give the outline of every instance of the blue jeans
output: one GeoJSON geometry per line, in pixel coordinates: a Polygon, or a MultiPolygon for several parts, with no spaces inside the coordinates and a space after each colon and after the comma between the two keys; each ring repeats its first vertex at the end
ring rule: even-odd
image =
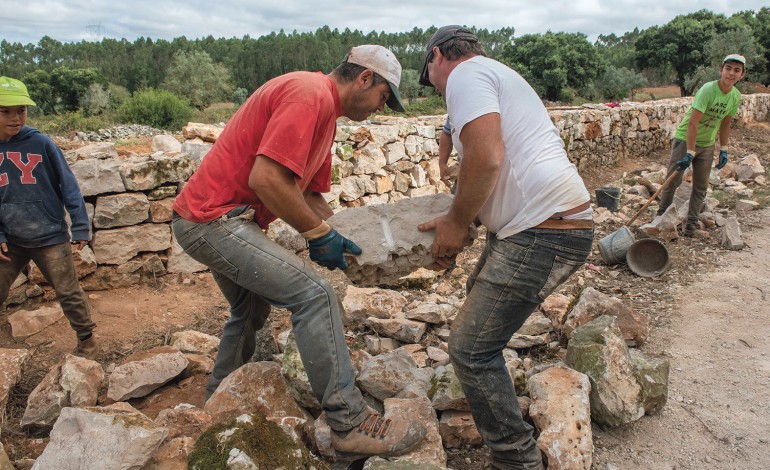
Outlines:
{"type": "Polygon", "coordinates": [[[469,404],[476,425],[483,439],[492,452],[493,461],[504,468],[540,468],[540,453],[533,438],[533,428],[523,420],[512,381],[501,354],[507,343],[534,310],[561,284],[585,262],[591,250],[593,229],[568,230],[538,229],[533,228],[501,240],[489,233],[482,255],[467,282],[468,296],[452,325],[449,341],[450,358],[469,404]]]}
{"type": "Polygon", "coordinates": [[[310,264],[268,238],[260,227],[251,217],[252,212],[247,206],[234,209],[219,219],[206,223],[194,223],[175,215],[172,225],[177,242],[193,258],[209,267],[221,291],[230,304],[230,317],[223,330],[216,362],[206,393],[207,400],[227,375],[248,361],[254,352],[256,331],[262,327],[266,320],[272,305],[290,310],[293,330],[300,355],[306,370],[312,390],[327,415],[327,420],[332,428],[338,431],[345,431],[359,424],[367,416],[367,406],[360,391],[355,385],[355,373],[345,341],[342,318],[342,306],[332,287],[310,264]]]}

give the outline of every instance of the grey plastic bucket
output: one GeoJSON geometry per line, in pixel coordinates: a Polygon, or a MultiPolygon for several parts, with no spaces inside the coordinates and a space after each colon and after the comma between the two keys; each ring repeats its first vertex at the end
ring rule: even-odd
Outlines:
{"type": "Polygon", "coordinates": [[[618,230],[606,236],[599,240],[599,247],[601,256],[606,264],[618,264],[626,261],[626,254],[628,249],[635,241],[633,234],[627,226],[623,226],[618,230]]]}
{"type": "Polygon", "coordinates": [[[618,209],[620,197],[620,189],[613,187],[601,187],[595,189],[597,207],[604,207],[613,212],[617,211],[618,209]]]}
{"type": "Polygon", "coordinates": [[[669,254],[663,243],[655,239],[643,239],[633,243],[628,249],[626,255],[626,260],[629,267],[635,274],[644,277],[654,277],[663,274],[668,268],[670,264],[669,254]]]}

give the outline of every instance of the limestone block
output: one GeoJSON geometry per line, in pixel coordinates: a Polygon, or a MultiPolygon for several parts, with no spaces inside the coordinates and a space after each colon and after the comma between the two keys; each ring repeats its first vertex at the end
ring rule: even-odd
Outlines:
{"type": "Polygon", "coordinates": [[[405,454],[392,458],[395,465],[400,466],[407,463],[416,464],[419,469],[445,468],[447,463],[447,456],[444,448],[439,430],[439,425],[436,413],[427,397],[418,397],[409,399],[389,398],[384,401],[385,417],[396,416],[402,419],[408,417],[416,420],[424,425],[427,431],[425,437],[418,447],[405,454]]]}
{"type": "Polygon", "coordinates": [[[615,317],[604,315],[576,329],[573,333],[568,345],[566,360],[567,364],[574,369],[587,375],[591,383],[591,418],[597,422],[609,426],[615,426],[634,421],[644,415],[645,411],[642,396],[642,388],[637,379],[633,363],[615,317]]]}
{"type": "Polygon", "coordinates": [[[182,128],[182,134],[185,139],[190,139],[199,138],[206,142],[216,142],[216,141],[223,130],[223,128],[214,125],[190,122],[182,128]]]}
{"type": "Polygon", "coordinates": [[[642,388],[642,397],[646,414],[656,414],[661,412],[667,401],[668,391],[668,381],[670,365],[668,360],[662,357],[654,357],[646,354],[636,349],[630,349],[629,351],[637,374],[637,378],[642,388]]]}
{"type": "Polygon", "coordinates": [[[551,321],[553,327],[560,330],[568,314],[568,309],[571,299],[563,294],[557,293],[553,293],[545,299],[540,308],[543,312],[551,321]]]}
{"type": "Polygon", "coordinates": [[[192,330],[186,330],[173,333],[169,344],[174,348],[185,353],[206,354],[210,354],[214,352],[218,349],[219,339],[215,336],[192,330]]]}
{"type": "Polygon", "coordinates": [[[312,389],[293,334],[290,334],[285,346],[281,363],[281,373],[287,384],[287,388],[289,393],[297,402],[300,406],[313,411],[317,414],[322,411],[321,406],[312,389]]]}
{"type": "Polygon", "coordinates": [[[135,157],[127,160],[120,165],[120,172],[127,190],[134,191],[150,190],[169,182],[183,182],[188,180],[194,169],[194,162],[186,154],[173,157],[161,155],[156,157],[135,157]]]}
{"type": "Polygon", "coordinates": [[[134,225],[141,223],[147,220],[149,215],[150,204],[146,195],[142,193],[123,193],[119,194],[99,197],[96,203],[93,223],[96,228],[110,228],[134,225]]]}
{"type": "Polygon", "coordinates": [[[398,127],[389,125],[376,125],[368,128],[371,139],[378,147],[383,147],[387,144],[397,142],[399,139],[399,131],[398,127]]]}
{"type": "Polygon", "coordinates": [[[188,360],[179,350],[165,345],[131,355],[111,373],[109,380],[108,397],[113,400],[118,401],[144,396],[172,380],[181,374],[188,365],[188,360]]]}
{"type": "Polygon", "coordinates": [[[530,335],[534,336],[539,335],[553,331],[553,328],[551,322],[544,314],[539,311],[534,311],[528,318],[516,333],[524,335],[530,335]]]}
{"type": "Polygon", "coordinates": [[[79,161],[73,164],[71,168],[79,184],[83,196],[91,196],[106,193],[119,193],[125,191],[126,188],[120,173],[120,168],[121,162],[117,159],[117,154],[115,159],[110,159],[104,160],[97,158],[93,158],[79,161]]]}
{"type": "Polygon", "coordinates": [[[210,414],[215,422],[245,413],[255,412],[268,416],[307,418],[306,414],[297,404],[289,393],[284,379],[281,374],[280,366],[274,362],[252,362],[245,364],[229,375],[222,381],[217,389],[204,406],[204,410],[210,414]],[[259,388],[253,385],[260,384],[259,388]]]}
{"type": "Polygon", "coordinates": [[[370,143],[363,148],[357,158],[353,159],[353,166],[352,171],[354,175],[373,175],[383,168],[386,164],[386,158],[382,150],[374,144],[370,143]]]}
{"type": "Polygon", "coordinates": [[[268,227],[267,235],[277,243],[288,250],[294,252],[299,252],[307,249],[307,243],[303,237],[290,225],[279,218],[271,223],[268,227]]]}
{"type": "Polygon", "coordinates": [[[387,319],[394,317],[402,311],[408,300],[400,293],[392,290],[376,288],[361,288],[350,285],[347,286],[344,299],[342,303],[344,312],[343,313],[345,323],[348,327],[359,328],[364,325],[367,318],[372,317],[387,319]]]}
{"type": "Polygon", "coordinates": [[[141,279],[141,273],[137,270],[130,272],[125,272],[113,266],[99,266],[93,274],[87,276],[80,281],[81,287],[86,291],[92,291],[105,290],[131,286],[140,283],[141,279]]]}
{"type": "Polygon", "coordinates": [[[168,198],[149,202],[149,206],[150,220],[154,223],[158,223],[171,222],[173,218],[173,208],[174,198],[168,198]]]}
{"type": "Polygon", "coordinates": [[[168,153],[177,153],[181,152],[182,144],[174,137],[170,135],[164,134],[159,135],[155,135],[152,140],[152,150],[156,152],[160,151],[168,153]]]}
{"type": "Polygon", "coordinates": [[[529,380],[527,385],[532,402],[529,409],[530,414],[540,432],[537,442],[539,449],[547,457],[549,470],[591,469],[593,449],[591,418],[589,397],[591,386],[589,379],[586,375],[563,366],[556,366],[534,375],[529,380]]]}
{"type": "Polygon", "coordinates": [[[119,264],[124,263],[141,252],[163,251],[171,247],[171,230],[169,224],[143,224],[128,227],[99,231],[94,235],[93,248],[98,264],[119,264]]]}
{"type": "Polygon", "coordinates": [[[372,206],[348,209],[339,212],[329,219],[329,223],[340,233],[356,242],[363,250],[362,255],[356,257],[348,256],[349,269],[344,273],[355,283],[367,285],[394,284],[402,277],[421,267],[429,266],[434,262],[429,250],[433,240],[433,232],[420,232],[416,227],[421,223],[446,213],[451,205],[452,197],[447,194],[440,194],[432,197],[406,199],[393,204],[372,206]]]}
{"type": "Polygon", "coordinates": [[[94,407],[82,409],[68,407],[63,409],[50,434],[50,441],[32,468],[38,470],[119,469],[141,469],[165,438],[167,434],[165,428],[159,427],[141,413],[94,407]]]}
{"type": "Polygon", "coordinates": [[[468,446],[480,446],[483,442],[470,412],[469,411],[449,410],[442,412],[439,424],[439,429],[445,448],[452,448],[461,449],[468,446]]]}
{"type": "Polygon", "coordinates": [[[91,159],[98,159],[105,160],[120,157],[113,142],[96,142],[67,152],[68,161],[71,158],[76,161],[91,159]]]}
{"type": "Polygon", "coordinates": [[[21,340],[38,333],[65,317],[59,304],[51,306],[46,306],[33,310],[20,310],[8,316],[8,321],[11,325],[12,335],[14,339],[21,340]]]}
{"type": "Polygon", "coordinates": [[[193,161],[196,168],[199,167],[206,155],[210,150],[214,146],[209,143],[188,141],[181,144],[181,152],[185,154],[193,161]]]}
{"type": "Polygon", "coordinates": [[[196,440],[204,429],[210,425],[212,421],[211,417],[204,411],[192,405],[185,403],[177,404],[172,410],[167,408],[160,411],[154,421],[157,425],[167,429],[169,439],[185,436],[191,437],[196,440]]]}
{"type": "Polygon", "coordinates": [[[741,231],[739,223],[736,217],[730,217],[724,221],[724,225],[722,228],[722,233],[721,244],[724,248],[737,251],[744,249],[744,243],[741,236],[741,231]]]}
{"type": "Polygon", "coordinates": [[[366,324],[368,326],[377,333],[406,343],[415,343],[419,341],[425,333],[427,329],[427,324],[423,322],[409,320],[402,318],[382,319],[371,317],[367,319],[366,324]]]}
{"type": "MultiPolygon", "coordinates": [[[[381,401],[396,396],[409,384],[415,382],[420,382],[422,378],[410,354],[402,348],[394,351],[376,356],[366,363],[358,375],[356,382],[361,389],[381,401]]],[[[426,389],[428,384],[424,384],[426,389]]]]}
{"type": "Polygon", "coordinates": [[[469,411],[469,407],[460,383],[451,364],[445,366],[437,367],[428,394],[434,408],[438,410],[454,410],[469,411]]]}
{"type": "Polygon", "coordinates": [[[101,365],[95,361],[68,354],[62,363],[55,365],[29,395],[26,408],[21,421],[21,426],[27,430],[48,431],[58,418],[61,410],[67,407],[84,407],[96,405],[99,391],[104,375],[101,365]]]}
{"type": "Polygon", "coordinates": [[[587,287],[581,294],[580,298],[568,315],[564,325],[563,331],[569,338],[576,328],[602,315],[608,315],[617,317],[619,326],[626,343],[631,346],[643,344],[649,335],[650,327],[648,316],[625,305],[620,299],[603,294],[592,287],[587,287]]]}

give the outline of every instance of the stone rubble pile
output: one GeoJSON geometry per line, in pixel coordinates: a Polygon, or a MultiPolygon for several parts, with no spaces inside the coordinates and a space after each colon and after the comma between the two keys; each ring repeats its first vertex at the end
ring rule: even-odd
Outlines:
{"type": "MultiPolygon", "coordinates": [[[[212,452],[224,452],[235,468],[265,468],[267,458],[254,446],[230,437],[242,432],[261,433],[276,425],[286,433],[287,453],[312,465],[333,456],[328,425],[311,389],[291,331],[274,329],[272,339],[279,353],[269,361],[250,362],[228,375],[202,409],[184,403],[160,413],[154,421],[129,405],[128,400],[162,394],[165,386],[191,379],[196,374],[209,373],[211,368],[191,367],[194,358],[213,360],[218,338],[195,331],[179,331],[172,335],[169,345],[135,353],[104,372],[97,362],[69,356],[53,367],[29,397],[22,424],[29,432],[50,433],[50,441],[33,468],[86,468],[105,459],[130,458],[139,469],[184,468],[207,468],[205,462],[212,452]],[[96,397],[102,383],[107,383],[106,395],[96,397]],[[94,447],[92,435],[102,436],[94,447]],[[245,423],[250,431],[237,431],[245,423]]],[[[590,468],[592,452],[591,420],[611,427],[662,410],[667,396],[668,364],[665,359],[650,357],[629,346],[643,343],[650,319],[612,297],[588,287],[577,297],[554,294],[531,316],[503,354],[524,415],[540,429],[539,446],[549,460],[550,468],[590,468]],[[547,345],[555,359],[538,364],[518,354],[536,344],[547,345]]],[[[412,452],[389,460],[375,459],[384,468],[447,468],[447,450],[482,444],[448,355],[448,331],[465,294],[459,286],[469,273],[459,267],[457,288],[445,280],[434,283],[427,293],[349,286],[343,298],[347,335],[362,348],[351,350],[357,373],[356,382],[373,406],[393,418],[419,417],[429,430],[425,442],[412,452]],[[452,291],[445,296],[436,291],[452,291]]],[[[16,357],[0,378],[0,403],[18,379],[24,359],[12,350],[0,350],[2,357],[16,357]]]]}
{"type": "MultiPolygon", "coordinates": [[[[752,199],[755,189],[764,189],[767,185],[765,170],[758,156],[752,153],[734,159],[720,170],[712,168],[709,187],[702,211],[699,216],[699,227],[693,234],[694,238],[705,239],[715,238],[724,249],[741,250],[744,245],[742,240],[738,216],[760,208],[760,203],[752,199]]],[[[621,181],[612,182],[606,186],[620,189],[620,208],[616,213],[601,207],[595,209],[594,220],[602,230],[610,231],[620,228],[634,215],[660,186],[665,179],[666,171],[664,166],[651,170],[643,170],[637,175],[629,175],[621,181]]],[[[679,238],[687,219],[691,189],[692,169],[685,170],[682,183],[675,193],[673,202],[664,214],[656,216],[657,202],[652,203],[647,210],[648,214],[642,214],[638,220],[651,220],[640,225],[637,229],[645,236],[658,238],[667,242],[679,238]]]]}
{"type": "Polygon", "coordinates": [[[146,125],[134,124],[117,126],[107,129],[100,129],[96,131],[86,132],[76,132],[76,140],[83,142],[98,142],[120,140],[136,137],[147,136],[152,136],[166,133],[167,131],[160,130],[146,125]]]}

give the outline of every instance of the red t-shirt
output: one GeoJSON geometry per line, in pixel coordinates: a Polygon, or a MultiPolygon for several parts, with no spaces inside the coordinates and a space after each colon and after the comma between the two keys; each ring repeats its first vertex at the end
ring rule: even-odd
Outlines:
{"type": "Polygon", "coordinates": [[[250,205],[256,210],[255,221],[263,228],[277,218],[263,204],[248,184],[249,175],[257,155],[264,155],[283,165],[295,173],[299,188],[303,191],[328,192],[331,187],[331,148],[336,130],[336,118],[341,115],[340,99],[334,82],[323,73],[293,72],[268,81],[247,100],[229,121],[214,145],[176,199],[173,208],[183,218],[195,222],[207,222],[218,218],[238,206],[250,205]]]}

